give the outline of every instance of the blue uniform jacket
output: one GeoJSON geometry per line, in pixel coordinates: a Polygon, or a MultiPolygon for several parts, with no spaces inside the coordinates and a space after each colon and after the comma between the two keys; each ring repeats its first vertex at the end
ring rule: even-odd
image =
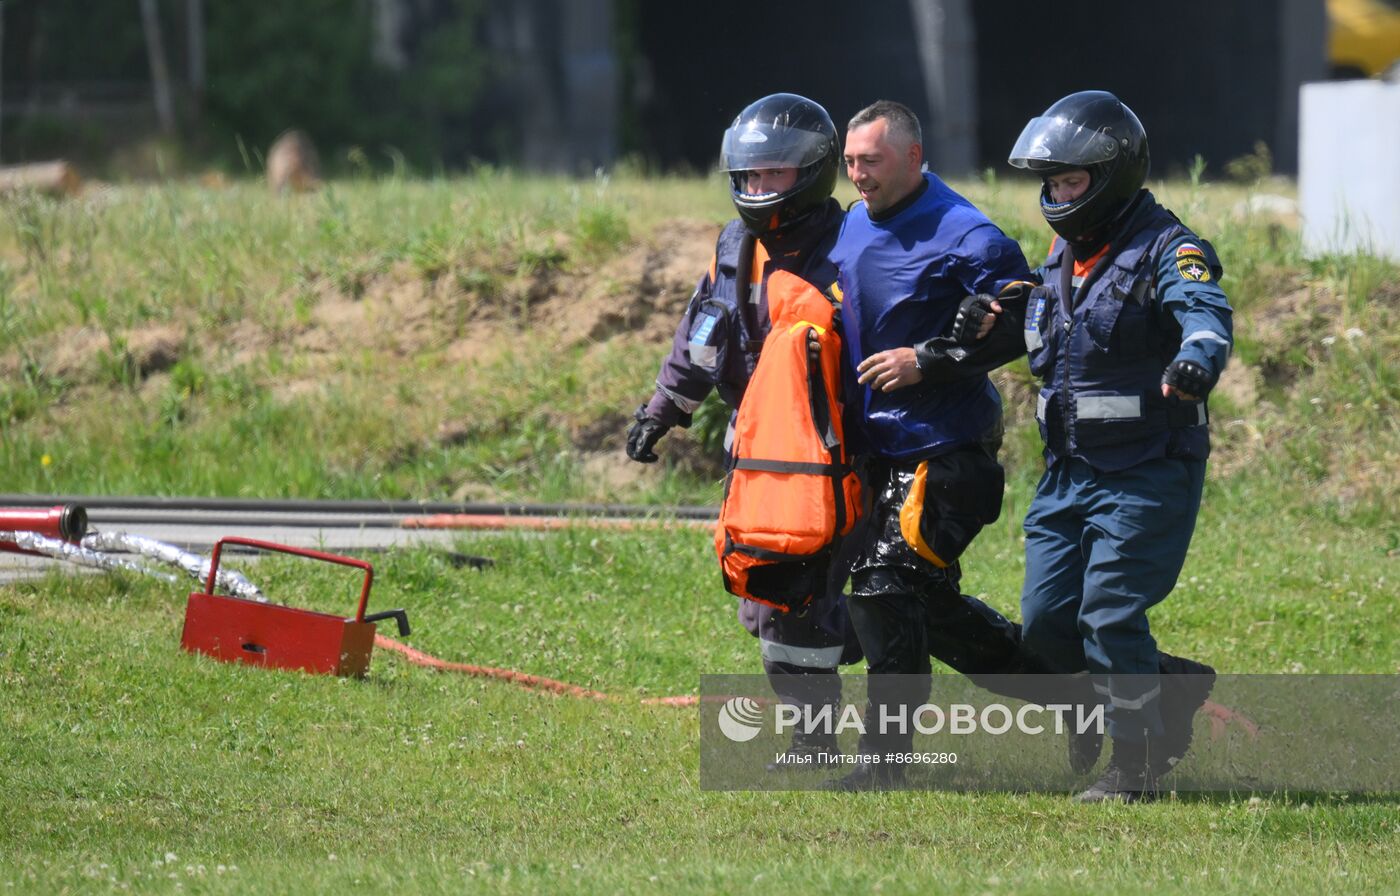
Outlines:
{"type": "Polygon", "coordinates": [[[1057,243],[1039,274],[1045,285],[1034,293],[1025,312],[1023,330],[1032,372],[1044,380],[1037,407],[1048,465],[1065,456],[1076,456],[1103,471],[1122,470],[1152,458],[1179,457],[1204,460],[1209,452],[1206,403],[1161,397],[1163,371],[1175,359],[1192,360],[1218,375],[1224,368],[1232,343],[1231,309],[1219,282],[1223,270],[1213,249],[1144,191],[1135,207],[1109,242],[1110,249],[1080,284],[1073,275],[1074,261],[1067,245],[1057,243]]]}
{"type": "MultiPolygon", "coordinates": [[[[888,220],[873,221],[862,204],[849,210],[831,257],[839,269],[843,324],[850,367],[854,369],[867,357],[884,350],[915,345],[947,333],[962,299],[973,293],[998,293],[1008,282],[1029,278],[1023,251],[974,206],[932,174],[924,174],[928,188],[913,204],[888,220]]],[[[922,384],[885,393],[853,385],[849,433],[862,435],[856,450],[896,460],[921,459],[977,442],[1001,415],[1000,397],[988,378],[980,374],[951,382],[922,384]]]]}
{"type": "Polygon", "coordinates": [[[757,362],[759,352],[770,326],[766,295],[767,278],[774,270],[786,270],[827,291],[836,282],[836,270],[827,257],[844,214],[838,202],[829,199],[825,207],[780,236],[763,239],[768,259],[753,273],[758,289],[740,289],[736,281],[741,243],[746,235],[742,221],[731,221],[719,235],[711,269],[701,280],[674,335],[672,349],[662,364],[656,382],[657,390],[648,406],[649,415],[673,425],[680,414],[691,414],[714,388],[731,408],[737,409],[757,362]]]}

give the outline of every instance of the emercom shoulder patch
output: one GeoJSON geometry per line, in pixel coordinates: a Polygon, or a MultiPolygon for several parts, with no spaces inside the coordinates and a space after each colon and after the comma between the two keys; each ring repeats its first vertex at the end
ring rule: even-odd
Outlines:
{"type": "Polygon", "coordinates": [[[1211,281],[1210,267],[1201,248],[1195,244],[1187,242],[1179,246],[1176,250],[1175,256],[1178,273],[1185,279],[1200,282],[1211,281]]]}

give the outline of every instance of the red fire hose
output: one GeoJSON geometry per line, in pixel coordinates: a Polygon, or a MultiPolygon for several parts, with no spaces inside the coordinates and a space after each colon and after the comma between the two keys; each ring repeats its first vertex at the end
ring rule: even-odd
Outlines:
{"type": "MultiPolygon", "coordinates": [[[[382,635],[376,635],[374,644],[378,647],[399,653],[412,664],[443,671],[457,672],[473,676],[508,682],[531,690],[584,699],[611,701],[619,698],[599,691],[541,676],[506,669],[447,661],[438,658],[382,635]]],[[[693,695],[680,695],[663,697],[643,698],[640,703],[654,705],[687,706],[697,705],[700,699],[693,695]]]]}
{"type": "MultiPolygon", "coordinates": [[[[78,543],[87,532],[88,518],[84,508],[73,503],[49,507],[0,507],[0,532],[28,532],[71,543],[78,543]]],[[[40,556],[45,555],[19,547],[14,541],[0,540],[0,551],[40,556]]]]}
{"type": "MultiPolygon", "coordinates": [[[[375,646],[401,654],[407,662],[418,666],[506,682],[534,691],[582,699],[614,701],[622,698],[600,691],[537,675],[507,669],[443,660],[383,635],[375,634],[375,646]]],[[[84,508],[75,504],[64,504],[51,507],[0,507],[0,532],[30,532],[76,545],[88,532],[88,515],[84,508]]],[[[577,525],[581,521],[551,517],[534,517],[489,513],[471,514],[444,513],[404,519],[399,524],[406,528],[485,529],[520,529],[551,530],[577,525]]],[[[1239,724],[1251,738],[1258,736],[1258,727],[1250,719],[1222,705],[1207,700],[1202,710],[1210,722],[1212,740],[1223,736],[1227,724],[1239,724]]],[[[659,526],[709,528],[714,522],[695,519],[594,519],[586,520],[587,525],[626,530],[659,526]]],[[[693,694],[640,699],[644,705],[695,706],[701,699],[693,694]]],[[[22,548],[12,541],[0,540],[0,551],[43,556],[47,555],[22,548]]]]}

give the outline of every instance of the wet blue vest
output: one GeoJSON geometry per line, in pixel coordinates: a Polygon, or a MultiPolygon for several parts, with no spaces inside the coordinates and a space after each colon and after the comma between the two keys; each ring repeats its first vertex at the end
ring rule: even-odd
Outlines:
{"type": "Polygon", "coordinates": [[[1182,335],[1178,322],[1158,306],[1155,280],[1159,257],[1174,239],[1191,234],[1170,212],[1154,203],[1128,224],[1133,233],[1095,266],[1081,286],[1073,286],[1074,260],[1067,244],[1060,240],[1059,251],[1042,268],[1045,286],[1033,293],[1024,323],[1031,372],[1044,380],[1036,409],[1048,465],[1071,454],[1104,471],[1118,471],[1156,457],[1182,457],[1204,460],[1209,452],[1206,403],[1163,398],[1160,391],[1163,372],[1180,350],[1182,335]]]}
{"type": "MultiPolygon", "coordinates": [[[[851,370],[876,352],[917,344],[946,334],[963,297],[980,292],[996,294],[1009,282],[1029,277],[1022,249],[972,205],[932,174],[924,174],[929,186],[913,204],[888,220],[872,221],[862,205],[849,211],[831,256],[839,269],[843,303],[842,316],[851,370]]],[[[1001,417],[1000,396],[985,374],[942,385],[920,384],[885,393],[852,384],[861,400],[848,402],[858,451],[898,460],[921,459],[980,442],[1001,417]]]]}

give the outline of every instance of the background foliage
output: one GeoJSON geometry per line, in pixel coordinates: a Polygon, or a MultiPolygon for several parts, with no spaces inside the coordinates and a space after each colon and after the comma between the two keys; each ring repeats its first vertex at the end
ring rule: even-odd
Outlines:
{"type": "MultiPolygon", "coordinates": [[[[261,167],[257,160],[240,158],[236,146],[264,147],[289,126],[305,129],[326,149],[333,167],[345,165],[344,150],[358,146],[371,164],[386,168],[397,156],[425,170],[445,159],[464,163],[474,148],[464,122],[475,106],[488,62],[477,35],[481,0],[434,0],[413,7],[423,13],[425,38],[403,51],[408,64],[398,71],[376,59],[372,47],[374,6],[365,0],[306,0],[292,4],[266,0],[204,3],[206,60],[203,121],[195,121],[191,87],[185,75],[187,6],[184,0],[161,0],[159,7],[164,46],[180,98],[187,151],[235,166],[261,167]]],[[[105,82],[102,95],[142,103],[150,96],[150,69],[138,3],[83,3],[70,0],[10,0],[5,5],[4,82],[16,98],[39,82],[79,85],[105,82]]],[[[4,136],[9,159],[65,155],[103,166],[133,136],[94,117],[85,123],[33,114],[4,136]]]]}

